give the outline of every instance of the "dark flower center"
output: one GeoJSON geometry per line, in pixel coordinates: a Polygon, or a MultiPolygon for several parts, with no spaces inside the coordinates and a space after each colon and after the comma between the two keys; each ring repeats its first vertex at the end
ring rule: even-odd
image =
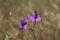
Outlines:
{"type": "Polygon", "coordinates": [[[38,11],[34,11],[35,14],[34,17],[36,19],[38,15],[37,12],[38,11]]]}
{"type": "Polygon", "coordinates": [[[35,18],[36,20],[37,16],[36,14],[34,18],[35,18]]]}
{"type": "Polygon", "coordinates": [[[27,24],[26,20],[24,19],[25,20],[21,20],[21,26],[23,26],[27,24]]]}
{"type": "Polygon", "coordinates": [[[25,23],[20,24],[23,26],[27,24],[25,23]]]}

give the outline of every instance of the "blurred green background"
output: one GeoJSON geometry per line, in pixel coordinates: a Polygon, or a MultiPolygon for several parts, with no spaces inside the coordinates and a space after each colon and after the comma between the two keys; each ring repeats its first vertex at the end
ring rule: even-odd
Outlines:
{"type": "MultiPolygon", "coordinates": [[[[18,28],[20,24],[19,20],[20,22],[20,18],[21,19],[25,17],[27,17],[28,19],[29,20],[29,18],[28,17],[31,15],[33,15],[33,13],[36,9],[38,12],[40,18],[41,16],[43,20],[41,21],[43,22],[41,22],[37,24],[36,23],[35,31],[35,35],[37,39],[38,40],[60,40],[60,0],[0,0],[0,40],[33,40],[33,38],[32,33],[28,30],[29,31],[21,30],[22,31],[18,30],[18,28]]],[[[33,24],[33,23],[29,21],[30,22],[27,24],[29,28],[32,28],[33,24]]]]}

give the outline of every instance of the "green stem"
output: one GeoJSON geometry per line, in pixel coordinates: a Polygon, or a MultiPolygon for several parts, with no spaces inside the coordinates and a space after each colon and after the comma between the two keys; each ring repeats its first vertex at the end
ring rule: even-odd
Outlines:
{"type": "Polygon", "coordinates": [[[33,31],[32,31],[34,39],[35,40],[36,40],[35,33],[34,32],[34,28],[36,23],[34,23],[33,27],[33,31]]]}
{"type": "Polygon", "coordinates": [[[29,29],[29,31],[31,31],[34,38],[34,40],[36,40],[36,39],[35,35],[34,30],[36,23],[34,23],[33,28],[34,29],[29,29]]]}

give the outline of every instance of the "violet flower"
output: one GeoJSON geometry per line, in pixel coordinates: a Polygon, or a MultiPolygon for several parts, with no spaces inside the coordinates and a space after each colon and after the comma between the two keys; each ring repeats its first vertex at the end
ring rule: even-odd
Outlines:
{"type": "Polygon", "coordinates": [[[17,29],[19,30],[23,30],[21,29],[27,30],[28,29],[26,25],[27,23],[27,19],[25,17],[22,21],[21,19],[21,26],[17,29]]]}
{"type": "Polygon", "coordinates": [[[37,22],[36,23],[42,20],[42,18],[39,18],[38,15],[37,11],[34,11],[34,16],[30,16],[30,20],[33,22],[37,22]]]}

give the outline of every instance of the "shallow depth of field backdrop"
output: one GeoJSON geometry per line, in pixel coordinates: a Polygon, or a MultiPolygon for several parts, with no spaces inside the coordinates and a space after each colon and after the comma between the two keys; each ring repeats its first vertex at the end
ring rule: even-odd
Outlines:
{"type": "MultiPolygon", "coordinates": [[[[25,17],[27,17],[29,19],[28,17],[34,14],[33,13],[36,9],[38,12],[40,18],[41,16],[43,20],[41,21],[43,22],[41,22],[37,24],[36,23],[35,31],[35,35],[37,39],[38,40],[60,40],[60,0],[0,0],[0,40],[33,40],[33,36],[32,36],[31,32],[23,30],[19,31],[21,30],[18,30],[18,28],[20,24],[19,20],[20,22],[20,18],[21,19],[25,17]]],[[[33,23],[31,21],[30,23],[30,19],[27,25],[29,28],[32,28],[33,23]]]]}

